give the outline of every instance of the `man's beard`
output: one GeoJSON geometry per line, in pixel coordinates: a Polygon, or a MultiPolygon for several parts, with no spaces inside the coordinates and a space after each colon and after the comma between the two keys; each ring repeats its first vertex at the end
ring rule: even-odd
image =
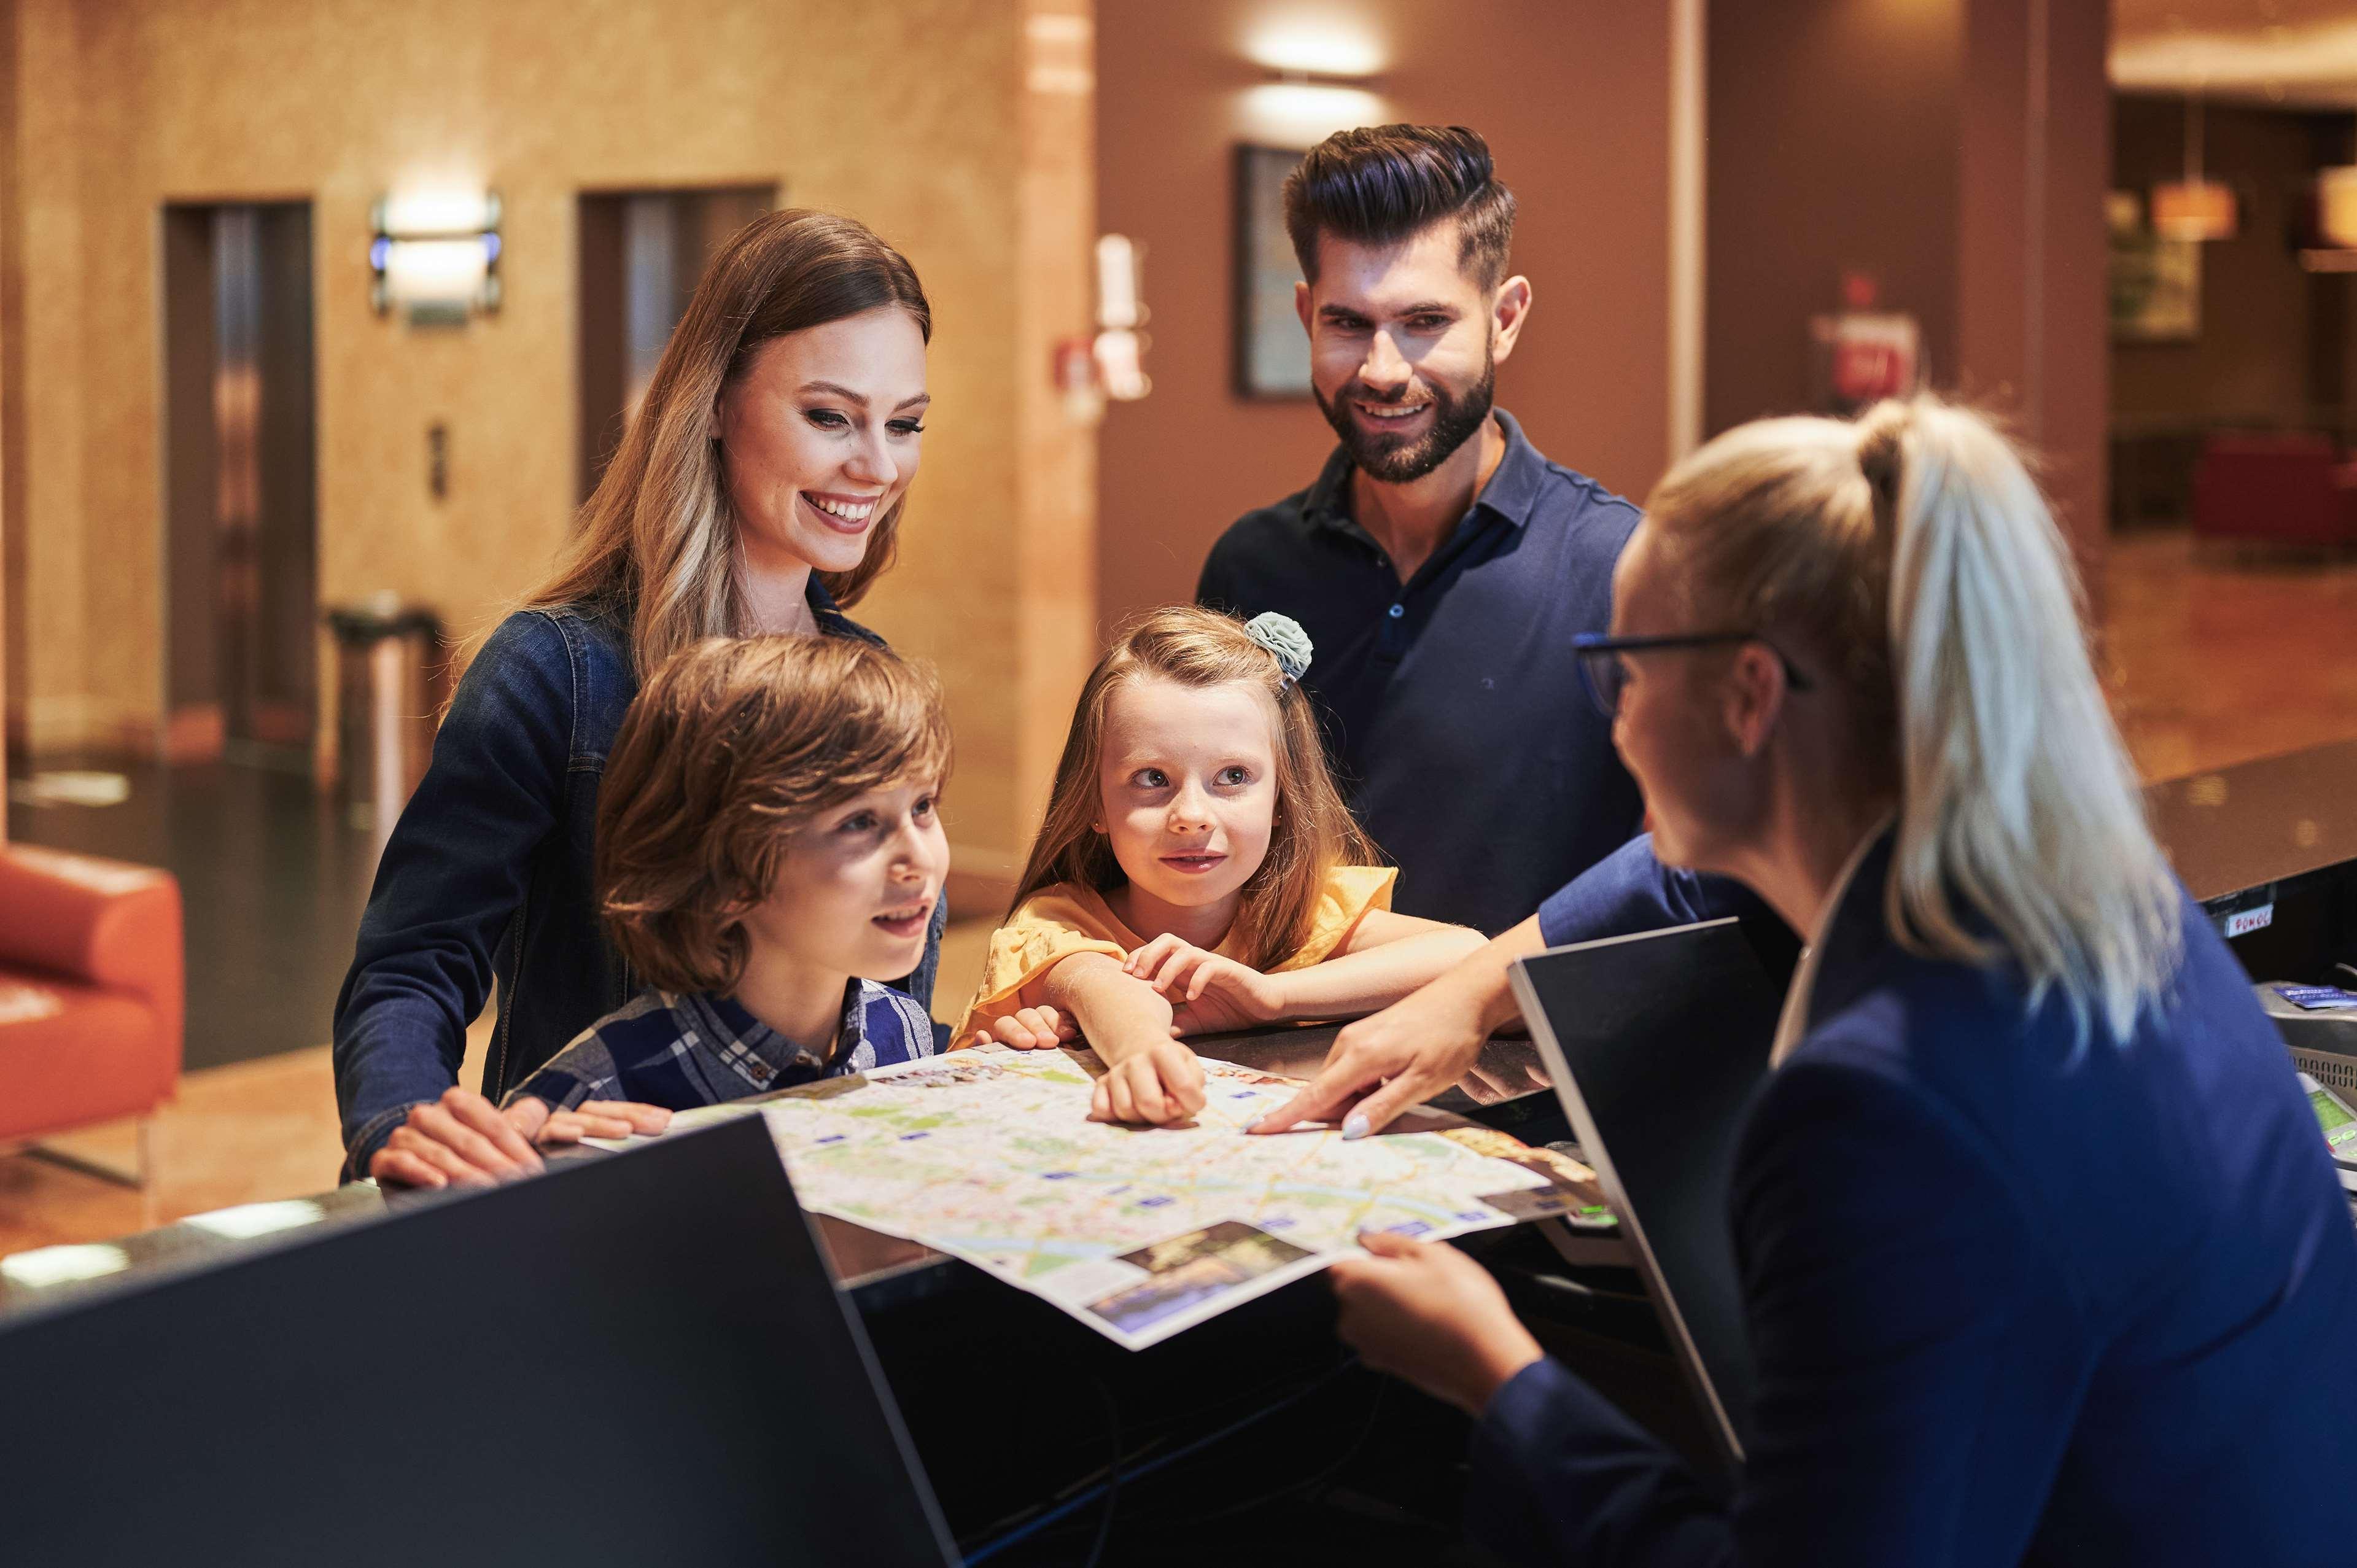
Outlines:
{"type": "Polygon", "coordinates": [[[1346,384],[1339,402],[1330,403],[1313,387],[1313,395],[1354,464],[1372,478],[1386,484],[1405,484],[1432,473],[1484,424],[1492,411],[1495,372],[1493,356],[1486,348],[1480,381],[1459,397],[1418,376],[1402,401],[1419,389],[1429,394],[1435,403],[1432,423],[1424,436],[1411,441],[1363,427],[1349,408],[1358,381],[1346,384]]]}

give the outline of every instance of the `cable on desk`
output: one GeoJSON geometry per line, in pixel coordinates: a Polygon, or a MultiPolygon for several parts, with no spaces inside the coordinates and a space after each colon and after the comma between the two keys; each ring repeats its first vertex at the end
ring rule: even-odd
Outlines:
{"type": "Polygon", "coordinates": [[[1081,1491],[1036,1519],[990,1540],[969,1552],[961,1548],[965,1563],[972,1568],[1074,1512],[1099,1495],[1139,1480],[1288,1408],[1317,1393],[1359,1363],[1356,1355],[1348,1355],[1334,1368],[1277,1402],[1254,1411],[1213,1433],[1129,1470],[1115,1469],[1104,1482],[1081,1491]]]}
{"type": "Polygon", "coordinates": [[[1108,1472],[1106,1496],[1097,1531],[1082,1568],[1096,1568],[1109,1539],[1119,1500],[1122,1454],[1121,1431],[1118,1403],[1111,1389],[1103,1380],[1092,1376],[1092,1380],[1104,1403],[1111,1432],[1113,1460],[1108,1472]]]}
{"type": "Polygon", "coordinates": [[[1309,1476],[1209,1511],[1189,1513],[1182,1522],[1198,1525],[1245,1513],[1291,1495],[1314,1493],[1340,1477],[1357,1458],[1373,1432],[1393,1383],[1387,1379],[1377,1382],[1357,1435],[1339,1458],[1309,1476]]]}
{"type": "MultiPolygon", "coordinates": [[[[1158,1405],[1149,1414],[1130,1423],[1127,1430],[1143,1437],[1125,1453],[1116,1451],[1108,1463],[1079,1475],[1049,1495],[1002,1516],[971,1532],[973,1537],[985,1540],[1029,1522],[1044,1511],[1081,1494],[1114,1472],[1157,1454],[1168,1444],[1172,1432],[1194,1428],[1216,1412],[1258,1412],[1262,1400],[1289,1394],[1306,1387],[1298,1371],[1266,1377],[1203,1402],[1158,1405]]],[[[1092,1377],[1102,1395],[1112,1398],[1110,1388],[1092,1377]]],[[[1328,1375],[1322,1370],[1311,1378],[1313,1383],[1328,1375]]]]}

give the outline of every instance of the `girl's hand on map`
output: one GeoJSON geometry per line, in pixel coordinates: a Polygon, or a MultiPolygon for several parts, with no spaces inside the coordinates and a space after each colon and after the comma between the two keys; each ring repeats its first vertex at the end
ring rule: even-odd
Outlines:
{"type": "Polygon", "coordinates": [[[1337,1331],[1370,1368],[1392,1374],[1479,1419],[1501,1386],[1544,1356],[1544,1350],[1516,1317],[1502,1291],[1486,1269],[1453,1246],[1424,1242],[1384,1232],[1364,1232],[1358,1238],[1369,1256],[1340,1259],[1328,1271],[1340,1306],[1337,1331]]]}
{"type": "Polygon", "coordinates": [[[976,1032],[974,1044],[1000,1044],[1017,1050],[1045,1049],[1078,1039],[1081,1032],[1073,1019],[1051,1005],[1021,1008],[1010,1015],[998,1018],[986,1028],[976,1032]]]}
{"type": "Polygon", "coordinates": [[[1180,1035],[1222,1032],[1274,1021],[1283,1016],[1284,1000],[1281,980],[1188,942],[1173,934],[1153,939],[1130,955],[1123,966],[1125,972],[1152,985],[1173,1004],[1173,1028],[1180,1035]]]}
{"type": "Polygon", "coordinates": [[[1190,1120],[1205,1104],[1204,1073],[1193,1051],[1174,1040],[1162,1040],[1125,1056],[1096,1080],[1089,1120],[1110,1122],[1170,1124],[1190,1120]]]}

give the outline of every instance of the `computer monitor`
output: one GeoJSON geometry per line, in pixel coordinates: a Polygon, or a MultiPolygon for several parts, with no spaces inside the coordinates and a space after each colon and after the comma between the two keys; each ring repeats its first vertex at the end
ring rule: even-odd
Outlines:
{"type": "Polygon", "coordinates": [[[156,1279],[130,1278],[0,1322],[0,1555],[14,1563],[302,1564],[951,1563],[954,1550],[856,1316],[837,1290],[759,1118],[663,1140],[620,1156],[560,1164],[541,1178],[397,1208],[383,1217],[156,1279]]]}
{"type": "Polygon", "coordinates": [[[1766,1070],[1781,1003],[1734,918],[1552,950],[1516,963],[1511,976],[1513,991],[1581,1146],[1615,1209],[1695,1393],[1730,1465],[1741,1463],[1749,1421],[1753,1369],[1728,1219],[1729,1187],[1740,1122],[1766,1070]]]}

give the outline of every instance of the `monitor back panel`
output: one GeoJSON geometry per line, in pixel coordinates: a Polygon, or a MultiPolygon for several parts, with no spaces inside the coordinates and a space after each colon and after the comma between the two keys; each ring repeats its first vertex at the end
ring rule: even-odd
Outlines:
{"type": "Polygon", "coordinates": [[[1,1554],[16,1563],[227,1564],[944,1563],[954,1555],[856,1318],[836,1292],[761,1121],[751,1118],[491,1191],[453,1197],[188,1273],[92,1292],[0,1329],[1,1554]]]}
{"type": "Polygon", "coordinates": [[[1726,920],[1552,950],[1523,961],[1514,968],[1513,988],[1577,1136],[1622,1219],[1681,1359],[1730,1460],[1740,1461],[1750,1406],[1752,1368],[1727,1207],[1740,1122],[1765,1073],[1781,1003],[1735,920],[1726,920]]]}

